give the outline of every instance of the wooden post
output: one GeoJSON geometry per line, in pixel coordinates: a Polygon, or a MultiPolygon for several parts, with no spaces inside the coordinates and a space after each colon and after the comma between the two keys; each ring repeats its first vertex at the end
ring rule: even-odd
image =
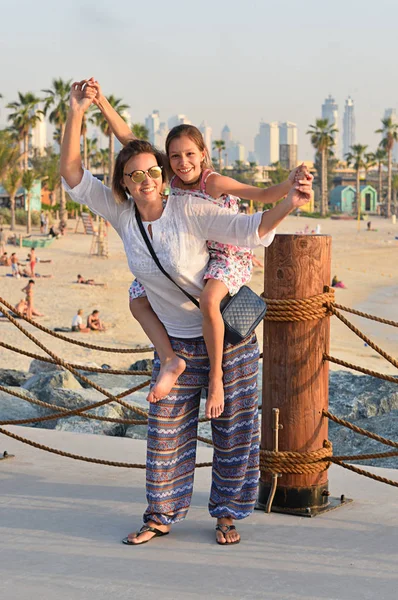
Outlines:
{"type": "MultiPolygon", "coordinates": [[[[263,396],[261,448],[267,450],[273,450],[272,409],[279,408],[281,429],[279,436],[279,451],[312,451],[322,449],[324,440],[328,440],[328,420],[322,417],[322,410],[328,408],[328,362],[323,360],[323,354],[329,351],[330,321],[329,317],[318,320],[291,322],[264,321],[263,396]]],[[[331,269],[331,237],[323,235],[277,235],[271,246],[265,249],[264,272],[264,297],[272,299],[303,299],[323,293],[325,285],[330,285],[331,269]]],[[[307,475],[283,474],[279,479],[272,509],[297,514],[328,505],[328,471],[307,475]]],[[[272,475],[262,471],[260,480],[259,506],[265,506],[272,486],[272,475]]]]}

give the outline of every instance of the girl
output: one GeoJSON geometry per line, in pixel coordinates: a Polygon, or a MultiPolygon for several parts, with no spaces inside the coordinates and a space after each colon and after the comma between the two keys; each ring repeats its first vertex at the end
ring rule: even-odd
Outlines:
{"type": "MultiPolygon", "coordinates": [[[[170,182],[170,194],[183,197],[189,192],[195,196],[204,197],[210,201],[235,213],[239,212],[239,199],[236,195],[265,204],[274,204],[287,195],[293,185],[307,179],[303,165],[292,171],[284,183],[265,189],[241,183],[229,177],[222,176],[215,172],[201,132],[193,125],[179,125],[170,131],[166,140],[166,151],[173,176],[170,182]]],[[[200,305],[203,316],[203,334],[210,361],[209,386],[205,412],[207,418],[218,418],[223,411],[224,405],[222,359],[224,344],[224,325],[220,309],[220,301],[228,294],[233,295],[250,280],[252,271],[252,251],[246,248],[208,241],[210,258],[205,277],[206,284],[200,296],[200,305]]],[[[158,352],[162,364],[159,376],[147,399],[151,402],[156,402],[168,394],[185,368],[185,361],[174,353],[165,329],[151,308],[142,285],[136,279],[130,288],[130,309],[133,316],[140,324],[158,352]]],[[[87,85],[97,91],[93,101],[103,113],[116,137],[125,145],[136,138],[128,126],[103,96],[98,82],[91,78],[87,85]]]]}

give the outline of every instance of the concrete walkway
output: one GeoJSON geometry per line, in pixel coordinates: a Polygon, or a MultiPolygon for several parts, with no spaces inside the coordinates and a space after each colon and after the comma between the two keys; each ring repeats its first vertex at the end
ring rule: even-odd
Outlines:
{"type": "MultiPolygon", "coordinates": [[[[141,516],[145,506],[143,470],[99,466],[52,455],[0,435],[0,454],[5,450],[17,456],[0,462],[0,600],[153,600],[243,599],[324,600],[395,600],[398,596],[398,489],[358,476],[334,465],[330,470],[330,489],[333,496],[345,495],[355,499],[354,503],[312,519],[257,512],[238,526],[243,540],[238,546],[220,547],[214,542],[214,525],[206,510],[210,480],[210,468],[197,469],[193,501],[188,519],[173,528],[172,534],[140,547],[128,547],[120,543],[121,538],[141,525],[141,516]]],[[[145,441],[50,431],[19,427],[9,427],[13,432],[53,447],[88,456],[128,462],[145,462],[145,441]]],[[[210,460],[211,450],[199,447],[198,461],[210,460]]],[[[393,470],[371,469],[392,479],[398,479],[398,472],[393,470]]]]}

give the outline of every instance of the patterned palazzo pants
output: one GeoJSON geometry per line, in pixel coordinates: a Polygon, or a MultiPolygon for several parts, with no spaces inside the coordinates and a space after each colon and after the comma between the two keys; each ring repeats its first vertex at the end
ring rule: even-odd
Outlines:
{"type": "MultiPolygon", "coordinates": [[[[148,506],[144,514],[144,522],[151,520],[160,524],[171,524],[182,520],[186,515],[190,505],[192,495],[196,455],[198,416],[201,391],[208,388],[209,360],[203,338],[188,339],[170,338],[174,351],[187,362],[186,369],[169,395],[155,404],[150,404],[148,428],[146,484],[148,506]]],[[[252,513],[256,499],[259,474],[259,445],[257,381],[259,352],[256,337],[252,335],[236,346],[225,345],[223,359],[225,407],[221,416],[211,421],[214,449],[209,510],[211,517],[231,517],[235,519],[243,519],[252,513]]],[[[156,353],[152,381],[156,380],[160,366],[159,359],[156,353]]]]}

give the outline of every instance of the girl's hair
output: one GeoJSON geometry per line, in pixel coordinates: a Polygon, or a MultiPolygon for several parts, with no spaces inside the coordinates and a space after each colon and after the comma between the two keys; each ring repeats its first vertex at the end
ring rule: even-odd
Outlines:
{"type": "Polygon", "coordinates": [[[204,152],[205,154],[202,164],[202,169],[214,169],[210,156],[209,151],[206,145],[202,134],[199,129],[192,125],[186,124],[182,124],[172,128],[168,134],[165,145],[167,155],[169,158],[169,150],[170,144],[172,140],[180,137],[185,136],[189,137],[194,143],[198,147],[199,151],[204,152]]]}
{"type": "Polygon", "coordinates": [[[124,168],[126,164],[133,156],[137,156],[141,154],[153,154],[158,165],[162,167],[162,171],[163,185],[167,182],[168,165],[166,156],[152,145],[149,141],[137,140],[130,141],[119,153],[116,160],[112,183],[112,188],[116,203],[120,204],[126,201],[129,196],[122,183],[124,172],[124,168]]]}

